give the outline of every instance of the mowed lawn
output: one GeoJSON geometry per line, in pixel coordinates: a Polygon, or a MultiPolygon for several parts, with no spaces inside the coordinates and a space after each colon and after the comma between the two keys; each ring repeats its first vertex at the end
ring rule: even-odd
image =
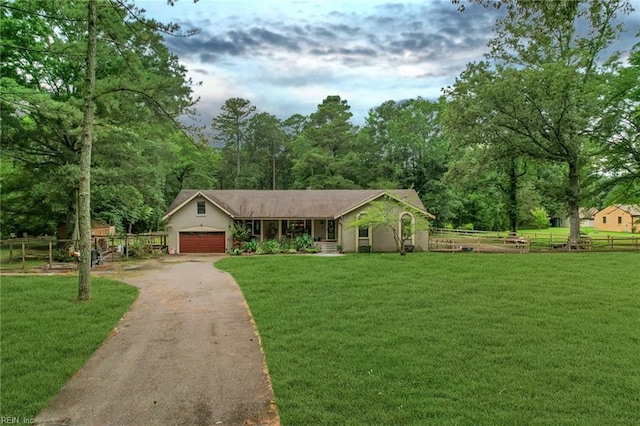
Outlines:
{"type": "Polygon", "coordinates": [[[138,295],[137,289],[119,282],[98,278],[92,278],[92,300],[87,302],[76,302],[78,277],[44,276],[1,276],[0,281],[1,310],[0,333],[1,355],[0,379],[1,383],[0,417],[7,418],[32,419],[105,340],[138,295]]]}
{"type": "Polygon", "coordinates": [[[427,253],[413,253],[403,257],[396,254],[361,254],[335,258],[311,256],[266,256],[226,258],[215,265],[233,274],[242,288],[259,329],[283,425],[335,424],[536,425],[633,425],[640,423],[640,253],[628,253],[493,255],[427,253]]]}

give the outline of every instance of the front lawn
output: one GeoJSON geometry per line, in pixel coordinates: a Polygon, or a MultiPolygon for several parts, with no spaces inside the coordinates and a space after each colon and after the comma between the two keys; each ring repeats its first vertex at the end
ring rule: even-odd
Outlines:
{"type": "Polygon", "coordinates": [[[17,277],[1,276],[1,299],[0,344],[2,348],[0,378],[2,390],[0,398],[1,418],[32,419],[85,362],[110,333],[137,296],[137,289],[119,282],[98,278],[92,278],[92,301],[78,302],[74,300],[77,293],[78,277],[32,276],[17,277]]]}
{"type": "Polygon", "coordinates": [[[243,289],[260,333],[283,425],[329,424],[546,425],[637,424],[640,414],[640,256],[636,253],[492,255],[428,253],[416,253],[403,257],[396,254],[352,255],[336,258],[306,256],[226,258],[215,265],[233,274],[243,289]]]}

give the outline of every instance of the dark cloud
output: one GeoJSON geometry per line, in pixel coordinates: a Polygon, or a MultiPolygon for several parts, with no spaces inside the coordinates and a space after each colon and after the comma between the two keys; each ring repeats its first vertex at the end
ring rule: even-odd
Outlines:
{"type": "Polygon", "coordinates": [[[295,52],[299,52],[300,48],[296,39],[296,38],[286,35],[279,34],[263,28],[252,28],[249,33],[258,40],[257,44],[261,47],[269,47],[282,48],[289,51],[295,52]]]}
{"type": "Polygon", "coordinates": [[[218,62],[223,57],[269,57],[281,54],[328,56],[349,66],[369,65],[371,57],[394,64],[411,64],[421,60],[446,60],[445,55],[454,48],[459,52],[466,49],[474,50],[487,43],[493,21],[488,11],[476,8],[475,14],[470,12],[458,13],[456,7],[447,0],[422,5],[395,3],[390,3],[376,7],[373,14],[361,14],[333,11],[324,15],[325,22],[316,21],[309,23],[302,19],[298,22],[270,22],[266,19],[254,20],[252,26],[236,25],[223,31],[207,30],[192,38],[168,40],[169,47],[179,55],[195,55],[205,62],[218,62]],[[478,19],[478,12],[486,15],[478,19]]]}

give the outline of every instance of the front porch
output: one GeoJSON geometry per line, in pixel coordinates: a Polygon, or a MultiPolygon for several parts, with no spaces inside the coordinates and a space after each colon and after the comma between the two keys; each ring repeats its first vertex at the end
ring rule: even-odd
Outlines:
{"type": "Polygon", "coordinates": [[[283,238],[294,239],[303,235],[309,235],[313,238],[315,242],[332,242],[339,244],[338,220],[329,218],[316,218],[312,219],[243,219],[234,221],[237,223],[242,223],[250,232],[250,239],[254,239],[257,241],[264,241],[283,238]]]}

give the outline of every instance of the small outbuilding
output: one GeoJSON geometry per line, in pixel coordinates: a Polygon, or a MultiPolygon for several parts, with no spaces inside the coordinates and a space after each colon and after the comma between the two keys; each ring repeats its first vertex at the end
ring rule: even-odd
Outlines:
{"type": "Polygon", "coordinates": [[[617,204],[606,207],[594,214],[594,229],[598,231],[631,232],[635,233],[640,231],[640,205],[628,205],[617,204]]]}
{"type": "MultiPolygon", "coordinates": [[[[101,221],[97,220],[91,220],[91,233],[92,237],[105,237],[116,234],[116,229],[114,225],[110,225],[101,221]]],[[[71,233],[66,223],[58,227],[57,234],[58,239],[64,240],[73,238],[72,237],[71,233]]]]}

